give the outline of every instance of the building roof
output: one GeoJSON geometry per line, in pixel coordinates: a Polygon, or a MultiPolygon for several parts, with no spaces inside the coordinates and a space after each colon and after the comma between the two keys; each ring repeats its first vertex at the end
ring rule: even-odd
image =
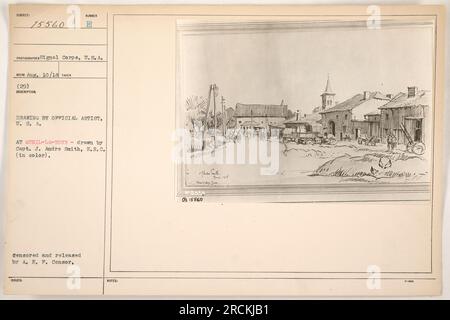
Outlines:
{"type": "Polygon", "coordinates": [[[286,118],[288,114],[288,110],[287,105],[274,105],[252,104],[246,104],[236,103],[236,109],[234,115],[236,117],[282,117],[286,118]]]}
{"type": "Polygon", "coordinates": [[[283,123],[288,125],[291,124],[304,124],[315,125],[319,124],[321,119],[321,115],[317,113],[314,113],[310,114],[305,114],[297,118],[297,115],[283,122],[283,123]]]}
{"type": "Polygon", "coordinates": [[[430,92],[425,90],[420,90],[412,97],[408,97],[407,93],[400,92],[390,101],[380,107],[380,109],[401,108],[405,107],[418,106],[429,106],[431,103],[431,99],[430,92]]]}
{"type": "Polygon", "coordinates": [[[381,115],[380,111],[378,110],[374,110],[374,111],[364,114],[368,116],[377,115],[381,115]]]}
{"type": "Polygon", "coordinates": [[[379,92],[369,92],[369,96],[368,99],[364,99],[364,94],[361,93],[354,96],[340,103],[335,106],[328,109],[326,109],[320,112],[321,113],[326,113],[338,111],[347,111],[352,110],[365,102],[373,99],[382,100],[390,100],[388,97],[383,94],[379,92]]]}
{"type": "Polygon", "coordinates": [[[282,129],[286,127],[284,124],[269,124],[269,127],[274,128],[282,129]]]}
{"type": "Polygon", "coordinates": [[[240,126],[253,127],[263,127],[260,124],[254,121],[245,121],[244,123],[240,124],[240,126]]]}
{"type": "Polygon", "coordinates": [[[298,119],[298,121],[295,117],[293,118],[292,118],[283,122],[285,124],[309,124],[309,122],[302,118],[298,119]]]}
{"type": "Polygon", "coordinates": [[[330,78],[328,74],[328,76],[326,86],[326,87],[322,95],[325,94],[335,94],[332,92],[330,78]]]}
{"type": "Polygon", "coordinates": [[[306,114],[301,118],[303,118],[307,121],[311,122],[315,122],[320,121],[322,117],[321,117],[320,113],[314,112],[316,113],[312,112],[314,113],[306,114]]]}
{"type": "Polygon", "coordinates": [[[312,110],[313,115],[314,114],[319,114],[320,110],[321,112],[322,107],[320,106],[318,106],[316,107],[312,110]]]}

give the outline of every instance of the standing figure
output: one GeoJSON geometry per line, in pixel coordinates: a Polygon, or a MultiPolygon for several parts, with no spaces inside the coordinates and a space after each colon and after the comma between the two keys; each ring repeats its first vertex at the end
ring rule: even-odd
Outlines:
{"type": "Polygon", "coordinates": [[[387,137],[387,143],[388,151],[392,151],[396,148],[397,144],[397,139],[393,133],[391,129],[387,137]]]}

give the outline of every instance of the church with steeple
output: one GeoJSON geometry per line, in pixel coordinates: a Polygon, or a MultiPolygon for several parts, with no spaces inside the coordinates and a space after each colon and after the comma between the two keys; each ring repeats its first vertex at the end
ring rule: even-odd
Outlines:
{"type": "Polygon", "coordinates": [[[328,73],[328,76],[324,92],[320,95],[322,104],[313,109],[311,113],[307,114],[301,114],[299,110],[295,113],[293,117],[284,122],[286,126],[291,128],[298,124],[308,124],[309,131],[316,132],[322,132],[323,128],[322,121],[322,112],[334,107],[336,105],[335,98],[335,93],[332,91],[330,77],[328,73]]]}
{"type": "Polygon", "coordinates": [[[335,102],[334,104],[335,93],[332,92],[330,78],[329,73],[328,75],[325,90],[321,95],[322,101],[321,107],[321,111],[323,111],[329,108],[334,106],[335,102]]]}
{"type": "Polygon", "coordinates": [[[312,112],[314,114],[318,113],[317,114],[335,106],[337,103],[335,100],[335,95],[336,95],[332,90],[330,76],[328,73],[325,89],[321,95],[320,93],[321,99],[321,105],[318,106],[314,108],[312,112]]]}

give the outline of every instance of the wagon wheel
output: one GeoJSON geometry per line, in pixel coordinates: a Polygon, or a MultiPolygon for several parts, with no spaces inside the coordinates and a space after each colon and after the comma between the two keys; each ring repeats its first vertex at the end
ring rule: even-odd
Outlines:
{"type": "Polygon", "coordinates": [[[312,139],[311,141],[310,139],[306,141],[307,146],[308,145],[312,145],[314,143],[312,139]]]}
{"type": "Polygon", "coordinates": [[[417,143],[416,143],[412,146],[412,150],[414,154],[420,155],[424,154],[425,150],[425,145],[423,143],[419,142],[417,143]]]}
{"type": "Polygon", "coordinates": [[[330,138],[328,142],[331,146],[332,145],[336,144],[337,140],[336,139],[332,139],[330,138]]]}
{"type": "Polygon", "coordinates": [[[407,152],[413,153],[411,152],[413,152],[413,147],[412,143],[408,143],[406,147],[407,152]]]}

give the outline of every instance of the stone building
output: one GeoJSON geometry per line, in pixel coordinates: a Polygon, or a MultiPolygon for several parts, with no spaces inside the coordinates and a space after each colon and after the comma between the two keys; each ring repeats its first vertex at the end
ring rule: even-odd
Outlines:
{"type": "Polygon", "coordinates": [[[331,134],[339,140],[342,140],[346,138],[355,139],[364,134],[370,136],[370,128],[372,128],[372,136],[374,133],[374,124],[370,125],[367,116],[368,114],[371,119],[376,119],[375,115],[379,112],[379,107],[387,103],[390,99],[389,97],[379,92],[363,91],[365,92],[356,95],[330,108],[328,108],[320,112],[322,118],[321,120],[324,132],[331,134]]]}
{"type": "Polygon", "coordinates": [[[284,126],[284,122],[288,116],[288,106],[283,104],[279,105],[248,104],[237,103],[235,111],[233,116],[234,116],[236,124],[236,128],[241,129],[264,129],[268,130],[272,127],[280,128],[284,126]]]}
{"type": "Polygon", "coordinates": [[[381,138],[384,142],[390,131],[396,136],[398,143],[405,144],[408,142],[405,134],[402,129],[401,124],[403,124],[408,133],[415,142],[421,142],[428,146],[430,142],[428,122],[431,102],[431,96],[429,91],[420,90],[416,87],[408,87],[406,92],[402,92],[393,97],[392,100],[380,107],[381,112],[380,119],[381,138]]]}

